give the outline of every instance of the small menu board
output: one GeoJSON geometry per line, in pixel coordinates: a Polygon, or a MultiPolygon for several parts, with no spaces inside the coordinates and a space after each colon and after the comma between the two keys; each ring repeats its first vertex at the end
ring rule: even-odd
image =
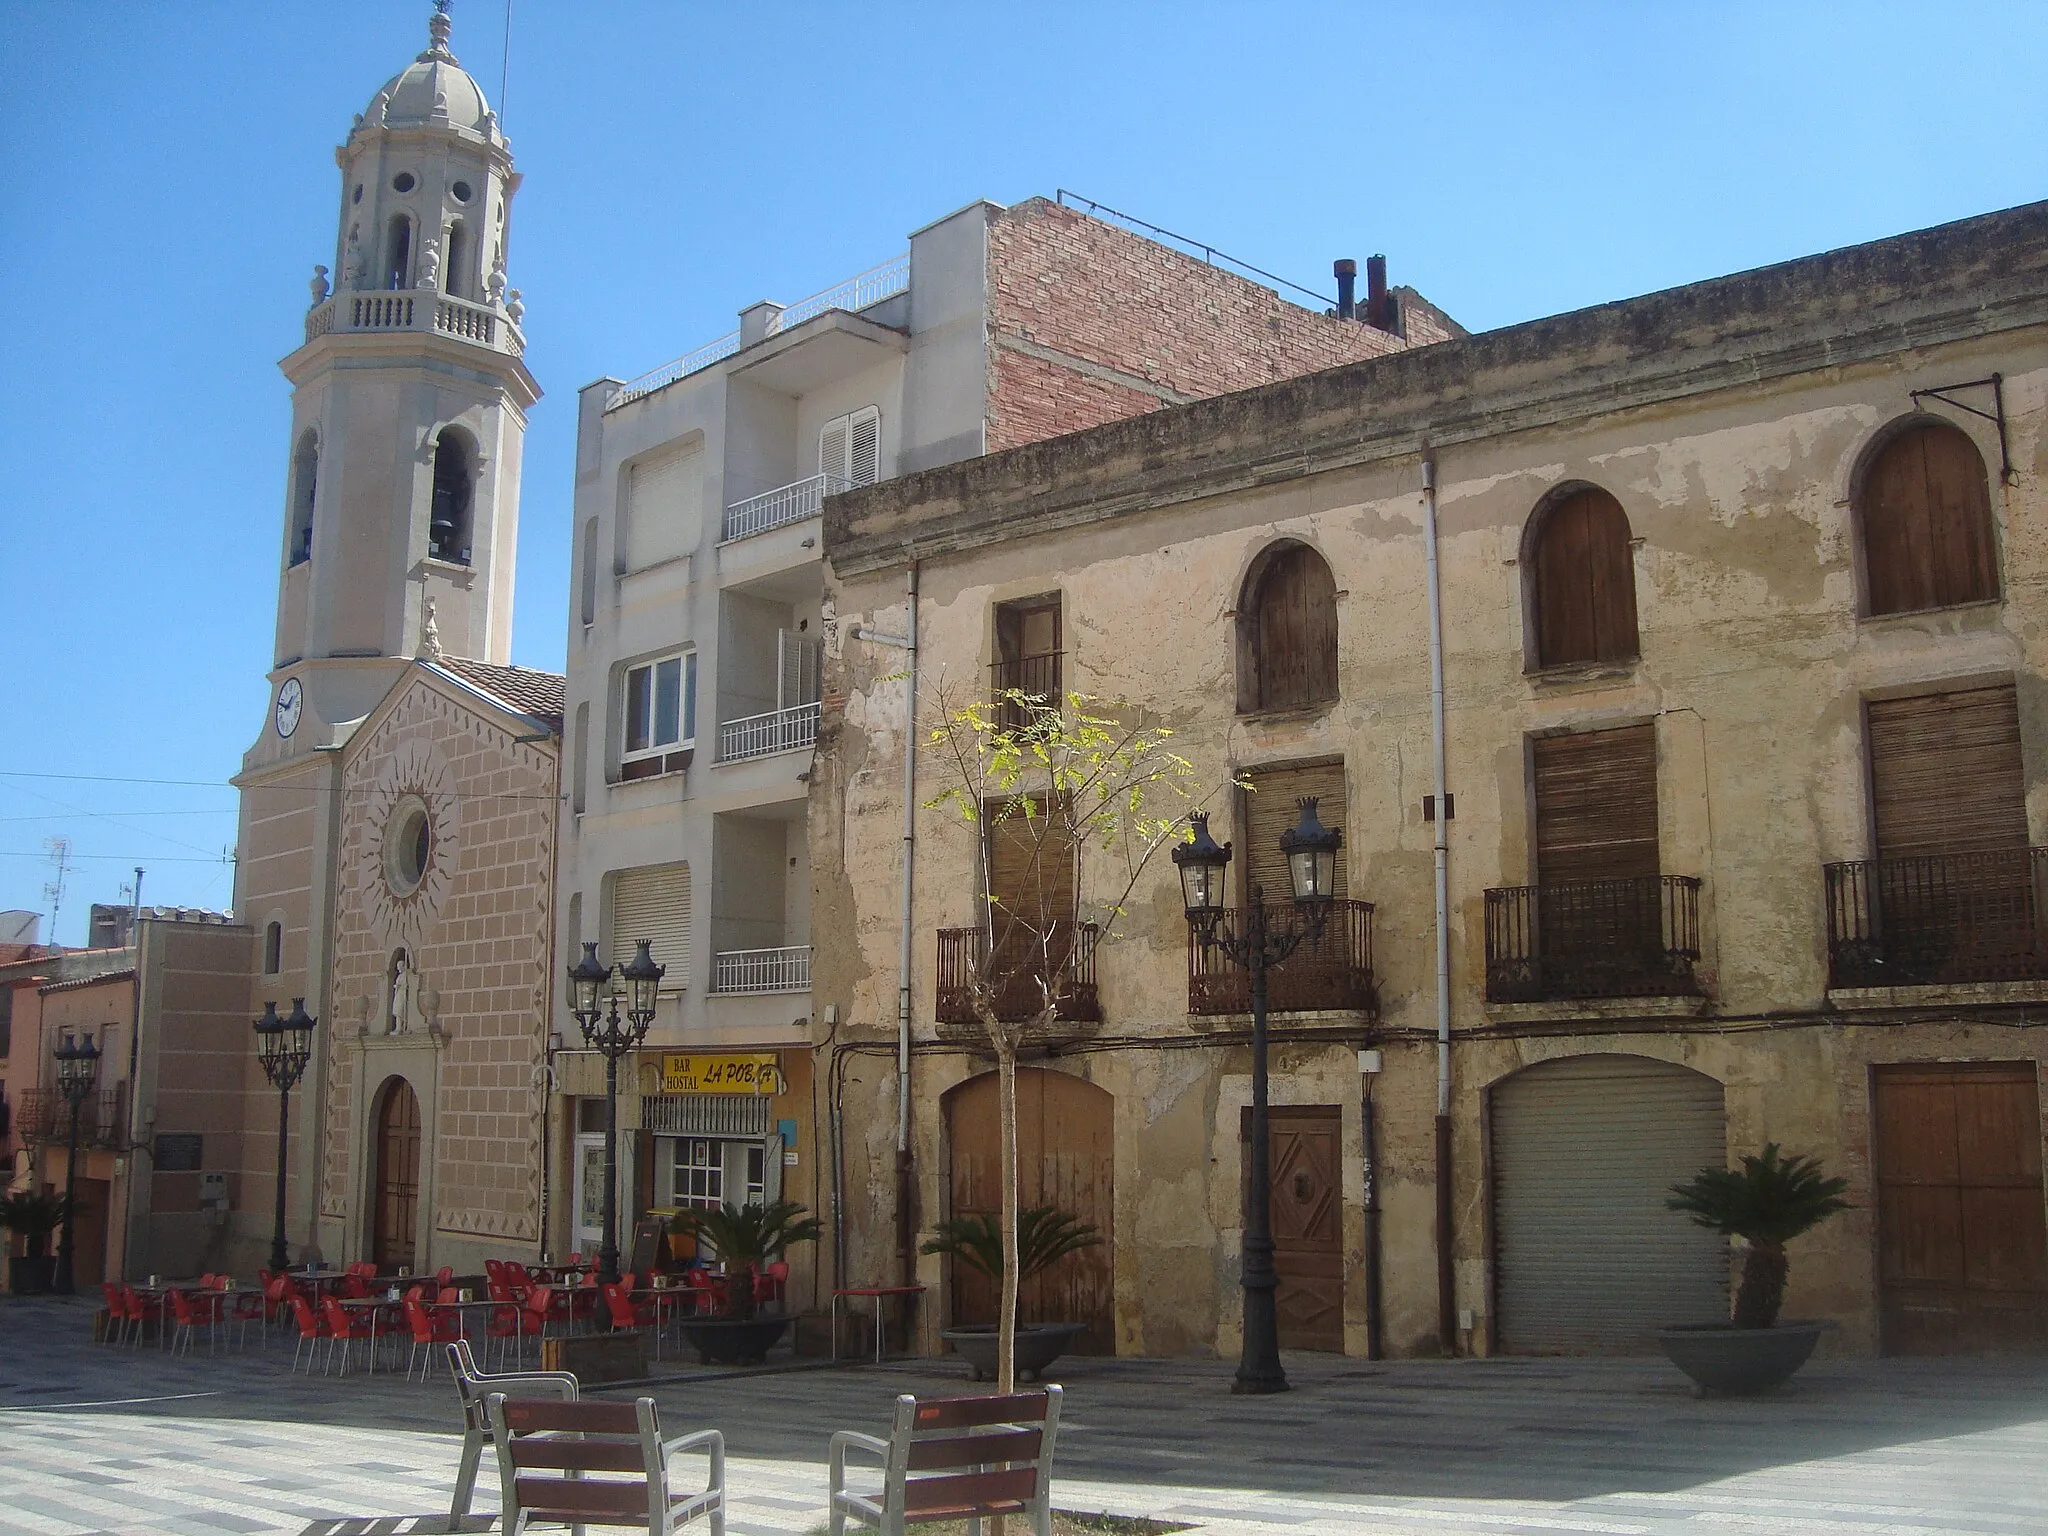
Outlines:
{"type": "Polygon", "coordinates": [[[651,1217],[636,1222],[633,1233],[628,1269],[636,1274],[647,1275],[663,1271],[667,1266],[667,1222],[660,1217],[651,1217]]]}

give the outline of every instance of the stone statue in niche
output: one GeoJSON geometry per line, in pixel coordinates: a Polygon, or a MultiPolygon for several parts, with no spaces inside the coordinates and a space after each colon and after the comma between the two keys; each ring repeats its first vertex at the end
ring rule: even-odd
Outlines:
{"type": "Polygon", "coordinates": [[[387,1017],[387,1034],[407,1033],[413,1023],[416,998],[416,976],[405,950],[395,952],[391,965],[387,1017]]]}
{"type": "Polygon", "coordinates": [[[439,270],[441,257],[437,240],[430,238],[424,244],[421,252],[417,287],[421,289],[433,289],[438,287],[439,270]]]}
{"type": "Polygon", "coordinates": [[[360,287],[363,277],[363,256],[360,244],[359,227],[352,226],[348,237],[342,271],[342,281],[352,290],[360,287]]]}
{"type": "Polygon", "coordinates": [[[316,264],[309,285],[311,296],[311,306],[316,307],[324,301],[329,295],[328,268],[323,265],[316,264]]]}

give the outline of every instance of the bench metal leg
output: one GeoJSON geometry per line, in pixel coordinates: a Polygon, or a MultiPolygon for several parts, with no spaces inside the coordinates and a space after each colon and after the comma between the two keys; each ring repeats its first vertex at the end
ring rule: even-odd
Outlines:
{"type": "Polygon", "coordinates": [[[453,1533],[458,1530],[462,1519],[470,1510],[485,1439],[483,1431],[472,1428],[465,1432],[463,1447],[451,1503],[448,1530],[453,1533]]]}

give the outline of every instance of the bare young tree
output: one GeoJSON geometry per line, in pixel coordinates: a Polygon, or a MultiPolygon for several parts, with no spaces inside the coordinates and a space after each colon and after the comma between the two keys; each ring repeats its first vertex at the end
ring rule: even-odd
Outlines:
{"type": "Polygon", "coordinates": [[[970,1003],[996,1054],[999,1075],[1002,1263],[997,1390],[1015,1390],[1015,1333],[1019,1294],[1017,1058],[1026,1039],[1050,1026],[1073,998],[1078,965],[1111,933],[1154,857],[1185,834],[1195,803],[1193,765],[1167,746],[1173,732],[1134,708],[1070,692],[1061,704],[1014,689],[966,701],[941,686],[928,739],[941,759],[943,788],[925,807],[952,809],[975,828],[979,840],[977,942],[966,964],[970,1003]]]}

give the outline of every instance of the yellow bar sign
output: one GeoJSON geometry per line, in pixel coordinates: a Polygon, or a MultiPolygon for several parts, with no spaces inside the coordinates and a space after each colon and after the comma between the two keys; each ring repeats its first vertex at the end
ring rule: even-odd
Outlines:
{"type": "Polygon", "coordinates": [[[776,1054],[664,1054],[662,1090],[664,1094],[729,1093],[775,1094],[783,1090],[776,1054]]]}

